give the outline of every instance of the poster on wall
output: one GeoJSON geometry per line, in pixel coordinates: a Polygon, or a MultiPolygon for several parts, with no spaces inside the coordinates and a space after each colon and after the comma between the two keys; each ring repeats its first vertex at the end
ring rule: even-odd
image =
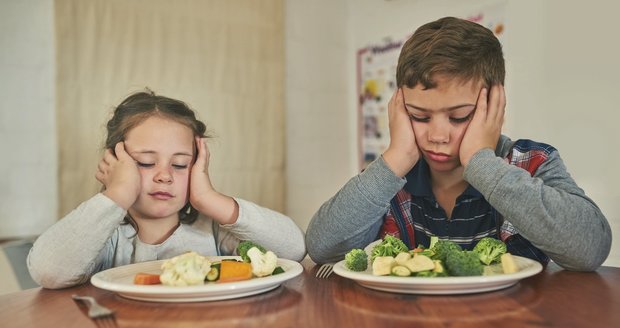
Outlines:
{"type": "MultiPolygon", "coordinates": [[[[358,142],[360,169],[364,168],[378,157],[387,149],[390,139],[389,134],[387,110],[388,103],[396,88],[396,68],[400,51],[402,46],[409,36],[396,38],[387,37],[382,41],[357,50],[357,70],[358,120],[358,142]]],[[[468,15],[462,17],[466,19],[490,28],[502,43],[502,37],[505,31],[504,15],[505,3],[501,3],[473,11],[468,15]]]]}

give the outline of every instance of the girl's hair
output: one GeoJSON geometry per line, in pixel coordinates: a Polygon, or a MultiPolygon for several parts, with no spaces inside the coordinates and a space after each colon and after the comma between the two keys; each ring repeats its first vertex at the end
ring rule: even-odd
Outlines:
{"type": "MultiPolygon", "coordinates": [[[[105,141],[105,148],[110,149],[114,152],[115,145],[119,142],[124,141],[129,131],[152,116],[158,116],[172,120],[190,128],[195,136],[204,137],[211,137],[206,134],[206,127],[204,123],[197,119],[193,110],[185,103],[178,100],[157,95],[152,91],[147,88],[147,92],[138,92],[129,96],[116,107],[113,112],[113,117],[107,122],[107,137],[105,141]]],[[[198,211],[188,202],[179,212],[179,216],[180,222],[190,224],[194,222],[198,215],[198,211]]],[[[134,220],[127,214],[124,223],[133,225],[137,232],[138,228],[134,220]]]]}
{"type": "Polygon", "coordinates": [[[437,87],[433,78],[438,75],[445,75],[459,79],[464,82],[472,80],[476,82],[482,81],[488,87],[497,84],[504,84],[505,74],[505,66],[501,44],[490,30],[474,22],[452,17],[446,17],[420,26],[404,44],[399,57],[396,75],[397,86],[413,88],[420,82],[426,89],[437,87]]]}

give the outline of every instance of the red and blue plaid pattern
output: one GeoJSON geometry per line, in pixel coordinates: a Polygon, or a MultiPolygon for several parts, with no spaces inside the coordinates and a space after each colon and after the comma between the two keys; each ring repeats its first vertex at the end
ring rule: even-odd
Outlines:
{"type": "MultiPolygon", "coordinates": [[[[416,234],[426,240],[432,235],[440,235],[429,226],[424,226],[429,220],[421,218],[415,218],[411,206],[422,203],[403,187],[392,200],[390,208],[384,217],[382,228],[380,229],[379,236],[381,238],[388,234],[398,237],[411,248],[416,247],[416,234]]],[[[506,243],[510,252],[516,255],[527,256],[545,264],[548,262],[548,257],[519,234],[518,230],[508,221],[501,219],[501,215],[494,210],[487,212],[482,219],[501,222],[499,229],[493,229],[495,236],[506,243]]],[[[517,140],[505,160],[509,164],[519,167],[529,172],[533,176],[541,164],[545,162],[554,148],[548,145],[534,142],[530,140],[517,140]]],[[[470,248],[473,242],[489,234],[488,225],[478,225],[478,231],[468,231],[469,236],[458,236],[463,240],[471,240],[470,244],[465,242],[465,248],[470,248]]],[[[460,214],[464,217],[481,217],[481,213],[460,214]]],[[[430,214],[423,214],[427,216],[436,216],[437,212],[430,214]]]]}

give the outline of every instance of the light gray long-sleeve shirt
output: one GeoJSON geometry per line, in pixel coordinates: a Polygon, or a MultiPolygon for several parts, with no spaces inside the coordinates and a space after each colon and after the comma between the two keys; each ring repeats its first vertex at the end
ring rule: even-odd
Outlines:
{"type": "MultiPolygon", "coordinates": [[[[504,161],[515,142],[502,135],[495,152],[489,149],[481,150],[473,156],[464,172],[464,179],[480,192],[488,202],[528,240],[560,266],[572,270],[588,271],[597,269],[608,256],[612,240],[610,227],[605,217],[596,205],[573,180],[567,171],[557,151],[553,151],[544,163],[540,165],[533,176],[527,171],[504,161]]],[[[311,221],[306,231],[306,242],[309,256],[317,263],[340,261],[347,252],[354,248],[363,248],[376,239],[390,205],[390,201],[407,181],[395,175],[380,156],[361,173],[349,180],[342,189],[322,205],[311,221]]]]}
{"type": "Polygon", "coordinates": [[[284,215],[241,199],[234,198],[239,205],[239,217],[233,225],[219,225],[215,221],[200,215],[192,225],[181,224],[166,241],[156,245],[147,244],[140,241],[133,227],[128,224],[121,224],[127,212],[103,194],[98,194],[82,204],[51,227],[36,240],[29,254],[27,263],[31,275],[37,283],[46,288],[64,288],[87,282],[94,273],[110,268],[135,263],[154,260],[167,259],[188,251],[195,251],[202,255],[234,255],[236,247],[241,240],[251,240],[274,252],[279,257],[299,261],[305,256],[304,234],[292,220],[284,215]]]}

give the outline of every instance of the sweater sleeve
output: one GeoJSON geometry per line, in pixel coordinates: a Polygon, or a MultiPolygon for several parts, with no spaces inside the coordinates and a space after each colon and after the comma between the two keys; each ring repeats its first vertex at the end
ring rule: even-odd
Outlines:
{"type": "Polygon", "coordinates": [[[91,275],[100,270],[103,262],[102,251],[113,233],[119,226],[127,212],[101,193],[82,203],[82,204],[53,225],[40,236],[36,240],[28,255],[27,263],[30,274],[37,283],[45,288],[64,288],[87,282],[91,275]]]}
{"type": "Polygon", "coordinates": [[[465,179],[473,186],[480,191],[493,207],[518,230],[520,234],[545,253],[557,264],[569,270],[584,271],[596,270],[607,258],[611,245],[611,232],[609,224],[600,210],[592,200],[588,198],[571,177],[557,151],[553,151],[544,163],[540,165],[533,176],[525,170],[507,163],[490,149],[478,151],[472,158],[464,173],[465,179]]]}
{"type": "Polygon", "coordinates": [[[317,263],[334,262],[342,259],[347,252],[354,248],[363,248],[376,239],[382,224],[383,217],[389,209],[390,201],[405,184],[406,180],[395,175],[384,162],[384,158],[380,157],[373,162],[361,173],[351,179],[330,199],[324,203],[313,217],[306,231],[306,241],[309,256],[317,263]]]}
{"type": "Polygon", "coordinates": [[[228,255],[235,254],[238,243],[243,240],[247,240],[252,241],[272,251],[279,257],[297,261],[301,261],[306,256],[306,251],[303,232],[292,219],[280,213],[239,198],[234,199],[239,205],[239,215],[237,220],[234,224],[224,225],[220,225],[220,229],[217,242],[222,255],[228,255]]]}

